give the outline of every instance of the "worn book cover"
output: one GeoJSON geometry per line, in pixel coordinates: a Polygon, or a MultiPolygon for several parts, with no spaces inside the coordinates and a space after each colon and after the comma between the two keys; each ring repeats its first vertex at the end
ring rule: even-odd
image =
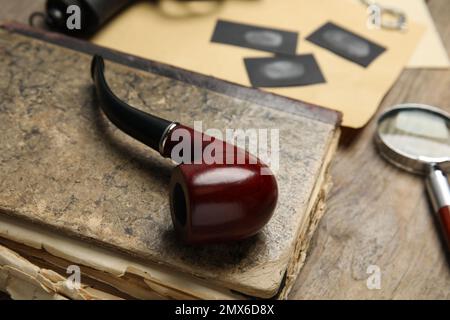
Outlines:
{"type": "MultiPolygon", "coordinates": [[[[325,195],[329,184],[327,170],[336,146],[339,132],[340,113],[286,98],[100,47],[87,42],[14,24],[4,24],[0,32],[0,243],[8,250],[0,250],[0,289],[8,292],[8,284],[2,281],[2,275],[12,274],[2,261],[8,261],[18,269],[27,263],[63,275],[68,265],[79,265],[82,271],[82,281],[88,283],[92,297],[100,296],[97,290],[114,297],[155,298],[286,298],[305,259],[309,241],[323,212],[325,195]],[[90,60],[95,53],[104,55],[107,65],[106,78],[121,99],[142,110],[185,124],[201,119],[205,127],[220,128],[271,128],[279,130],[279,168],[275,171],[279,189],[279,199],[273,218],[258,235],[238,243],[202,246],[187,246],[178,241],[173,231],[170,215],[168,191],[170,172],[174,164],[121,132],[105,119],[96,100],[90,75],[90,60]],[[10,257],[13,250],[17,256],[12,264],[10,257]]],[[[63,288],[54,292],[56,296],[75,297],[86,292],[67,293],[63,288]]]]}

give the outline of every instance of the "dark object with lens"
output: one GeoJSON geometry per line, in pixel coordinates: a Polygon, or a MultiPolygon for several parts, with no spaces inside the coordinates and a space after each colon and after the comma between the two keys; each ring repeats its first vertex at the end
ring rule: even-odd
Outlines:
{"type": "Polygon", "coordinates": [[[111,18],[134,0],[47,0],[46,7],[46,22],[49,27],[57,31],[76,36],[88,36],[94,33],[111,18]],[[68,20],[73,14],[73,12],[67,8],[74,5],[80,8],[80,29],[69,29],[67,22],[68,20]]]}

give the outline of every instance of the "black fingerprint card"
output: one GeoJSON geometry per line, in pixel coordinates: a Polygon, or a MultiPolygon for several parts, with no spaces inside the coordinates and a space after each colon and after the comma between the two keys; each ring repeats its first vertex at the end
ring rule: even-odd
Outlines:
{"type": "Polygon", "coordinates": [[[333,23],[328,22],[312,34],[305,39],[317,45],[329,50],[338,55],[353,62],[365,67],[369,66],[374,60],[386,50],[385,48],[352,32],[338,26],[333,23]]]}
{"type": "Polygon", "coordinates": [[[295,55],[297,47],[298,33],[294,32],[280,30],[230,22],[222,20],[218,20],[211,41],[213,42],[232,45],[249,48],[271,52],[285,54],[295,55]]]}
{"type": "Polygon", "coordinates": [[[279,87],[302,86],[321,83],[325,83],[325,79],[313,55],[286,56],[282,56],[259,58],[247,58],[244,60],[251,84],[255,87],[279,87]]]}

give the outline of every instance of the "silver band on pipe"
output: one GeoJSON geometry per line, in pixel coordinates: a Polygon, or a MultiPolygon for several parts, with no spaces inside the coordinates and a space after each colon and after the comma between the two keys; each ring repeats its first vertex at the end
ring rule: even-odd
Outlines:
{"type": "Polygon", "coordinates": [[[173,122],[166,128],[163,134],[159,143],[159,152],[163,157],[164,155],[164,151],[165,145],[170,133],[178,124],[179,123],[173,122]]]}

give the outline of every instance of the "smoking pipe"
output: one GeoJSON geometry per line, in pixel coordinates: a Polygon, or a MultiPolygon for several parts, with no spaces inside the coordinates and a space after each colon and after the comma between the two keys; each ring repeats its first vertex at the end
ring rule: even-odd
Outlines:
{"type": "Polygon", "coordinates": [[[151,115],[126,104],[113,94],[105,79],[103,57],[93,56],[91,72],[95,85],[97,95],[103,111],[113,124],[124,132],[160,153],[164,158],[170,158],[179,163],[172,171],[169,189],[171,215],[174,227],[179,237],[187,244],[200,244],[235,241],[247,238],[258,233],[271,217],[276,206],[278,191],[276,180],[268,167],[257,158],[248,152],[231,144],[196,131],[189,127],[151,115]],[[175,151],[180,149],[181,144],[186,147],[179,152],[185,160],[180,160],[175,151]],[[191,152],[196,150],[201,152],[191,152]]]}

